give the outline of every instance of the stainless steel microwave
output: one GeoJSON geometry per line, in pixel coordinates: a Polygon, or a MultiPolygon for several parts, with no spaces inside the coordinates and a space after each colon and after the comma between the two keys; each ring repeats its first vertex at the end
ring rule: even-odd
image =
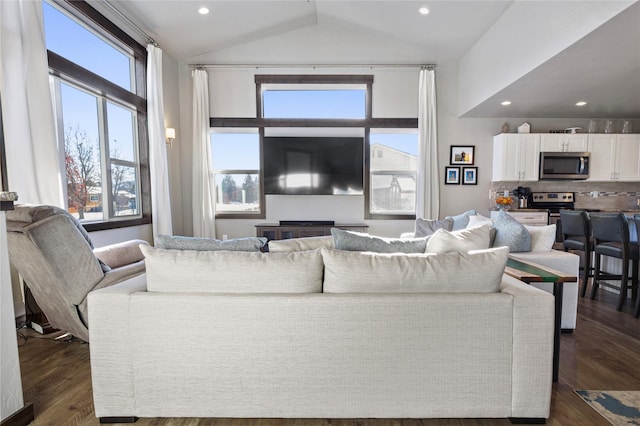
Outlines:
{"type": "Polygon", "coordinates": [[[540,152],[540,171],[539,180],[550,179],[565,179],[572,180],[585,179],[589,178],[589,166],[590,152],[540,152]]]}

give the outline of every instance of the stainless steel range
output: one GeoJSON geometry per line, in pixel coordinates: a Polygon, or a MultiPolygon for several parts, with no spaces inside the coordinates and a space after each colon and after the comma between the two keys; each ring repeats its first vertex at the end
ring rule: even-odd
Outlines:
{"type": "Polygon", "coordinates": [[[560,210],[564,209],[573,210],[575,205],[575,196],[573,192],[533,192],[531,195],[531,202],[530,207],[538,209],[547,209],[549,212],[549,224],[556,224],[556,244],[553,248],[561,248],[563,239],[560,217],[560,210]]]}

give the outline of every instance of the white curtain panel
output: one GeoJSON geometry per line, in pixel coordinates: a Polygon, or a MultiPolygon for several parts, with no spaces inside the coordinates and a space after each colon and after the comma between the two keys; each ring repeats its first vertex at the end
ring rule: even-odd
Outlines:
{"type": "Polygon", "coordinates": [[[48,76],[48,70],[42,14],[42,5],[40,1],[18,0],[14,1],[0,1],[0,93],[2,97],[8,182],[9,188],[19,194],[21,203],[41,203],[64,207],[62,187],[63,177],[61,171],[48,76]]]}
{"type": "Polygon", "coordinates": [[[167,148],[165,137],[164,105],[163,98],[162,49],[150,44],[146,47],[148,52],[147,69],[147,104],[149,135],[149,142],[152,213],[152,225],[154,240],[159,234],[172,235],[172,223],[167,156],[167,148]]]}
{"type": "Polygon", "coordinates": [[[192,72],[193,80],[193,169],[193,236],[199,237],[215,238],[215,206],[213,196],[211,147],[210,142],[208,73],[201,69],[197,69],[192,72]]]}
{"type": "Polygon", "coordinates": [[[437,121],[435,73],[435,69],[421,69],[419,77],[418,137],[419,143],[419,154],[416,211],[416,216],[431,219],[439,219],[439,177],[437,131],[437,121]]]}

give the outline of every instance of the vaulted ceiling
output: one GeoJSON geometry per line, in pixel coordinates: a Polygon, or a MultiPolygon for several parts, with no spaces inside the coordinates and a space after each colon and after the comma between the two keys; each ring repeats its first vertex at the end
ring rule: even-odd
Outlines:
{"type": "MultiPolygon", "coordinates": [[[[110,5],[156,40],[167,53],[183,63],[316,65],[331,64],[456,64],[512,5],[513,1],[492,0],[456,1],[350,0],[201,0],[90,0],[93,6],[118,23],[118,16],[113,14],[110,5]],[[209,7],[209,15],[197,14],[201,6],[209,7]],[[417,10],[424,5],[429,8],[429,14],[421,15],[417,10]]],[[[554,56],[513,82],[509,82],[469,110],[462,112],[465,117],[593,117],[640,118],[640,2],[622,1],[628,8],[554,56]],[[590,103],[578,112],[571,101],[586,99],[590,103]],[[504,98],[514,103],[508,110],[499,105],[504,98]]],[[[543,9],[546,2],[538,2],[543,9]]]]}

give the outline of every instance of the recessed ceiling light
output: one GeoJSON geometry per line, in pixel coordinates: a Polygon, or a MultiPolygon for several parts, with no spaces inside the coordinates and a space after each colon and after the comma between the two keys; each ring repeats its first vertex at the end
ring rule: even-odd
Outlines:
{"type": "Polygon", "coordinates": [[[419,13],[423,15],[425,15],[429,14],[429,10],[428,8],[423,6],[419,8],[419,13]]]}
{"type": "Polygon", "coordinates": [[[587,105],[587,102],[586,101],[579,101],[578,103],[577,101],[575,105],[581,107],[579,106],[583,106],[587,105]]]}
{"type": "Polygon", "coordinates": [[[198,9],[198,13],[202,15],[205,15],[209,13],[210,12],[208,8],[206,7],[201,7],[198,9]]]}
{"type": "Polygon", "coordinates": [[[502,102],[501,101],[501,105],[506,106],[511,105],[512,102],[507,100],[506,100],[502,102]]]}

